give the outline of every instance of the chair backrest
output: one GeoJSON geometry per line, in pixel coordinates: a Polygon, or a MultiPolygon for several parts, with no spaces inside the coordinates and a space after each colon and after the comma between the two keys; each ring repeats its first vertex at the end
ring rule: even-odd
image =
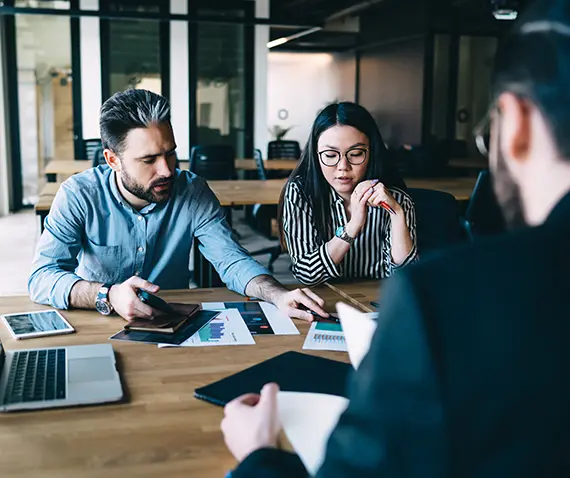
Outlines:
{"type": "Polygon", "coordinates": [[[225,180],[236,179],[237,176],[235,166],[235,156],[234,149],[228,145],[200,145],[192,147],[190,158],[189,170],[207,180],[225,180]]]}
{"type": "Polygon", "coordinates": [[[411,188],[407,190],[414,203],[416,215],[416,230],[418,246],[418,251],[421,256],[428,252],[439,250],[457,243],[463,240],[465,236],[460,220],[459,206],[454,196],[445,192],[427,189],[411,188]]]}
{"type": "Polygon", "coordinates": [[[83,142],[83,147],[84,151],[83,156],[84,157],[80,159],[85,159],[91,161],[93,164],[94,158],[98,150],[102,148],[102,144],[100,138],[94,138],[92,139],[85,139],[83,142]]]}
{"type": "Polygon", "coordinates": [[[267,156],[268,160],[275,159],[299,159],[301,155],[300,146],[297,141],[289,140],[279,140],[275,141],[270,141],[268,144],[268,152],[267,156]]]}
{"type": "Polygon", "coordinates": [[[94,150],[92,160],[92,167],[96,167],[102,164],[105,164],[106,162],[103,152],[103,147],[99,147],[94,150]]]}
{"type": "Polygon", "coordinates": [[[506,231],[506,225],[501,210],[494,193],[490,174],[488,169],[480,172],[466,210],[465,217],[469,234],[473,238],[478,235],[486,235],[499,234],[506,231]]]}
{"type": "Polygon", "coordinates": [[[262,180],[266,180],[268,179],[266,170],[263,162],[262,153],[259,149],[255,149],[254,152],[254,157],[256,164],[258,175],[258,179],[262,180]]]}

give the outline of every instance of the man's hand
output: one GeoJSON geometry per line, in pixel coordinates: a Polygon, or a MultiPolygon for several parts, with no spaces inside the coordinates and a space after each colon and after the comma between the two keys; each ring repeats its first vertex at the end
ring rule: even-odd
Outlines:
{"type": "Polygon", "coordinates": [[[320,316],[329,317],[329,314],[323,310],[325,301],[316,294],[307,288],[284,291],[280,297],[276,298],[274,304],[283,312],[291,318],[296,318],[312,322],[314,317],[310,312],[311,310],[320,316]]]}
{"type": "Polygon", "coordinates": [[[246,287],[246,295],[260,299],[274,304],[284,313],[290,317],[302,319],[311,322],[314,316],[308,311],[312,311],[321,316],[325,317],[329,317],[328,313],[324,311],[323,307],[325,302],[316,294],[307,288],[297,289],[290,291],[272,277],[268,275],[261,275],[251,280],[246,287]]]}
{"type": "Polygon", "coordinates": [[[157,293],[160,287],[136,276],[134,276],[120,284],[113,285],[109,292],[109,301],[113,307],[116,313],[126,320],[131,321],[138,318],[147,319],[151,319],[160,315],[160,311],[154,309],[140,300],[137,294],[139,289],[143,289],[150,293],[157,293]]]}
{"type": "Polygon", "coordinates": [[[226,445],[234,457],[240,462],[253,452],[261,448],[276,447],[281,426],[278,415],[277,404],[277,393],[279,389],[275,383],[264,385],[260,395],[256,394],[248,394],[240,396],[227,404],[224,410],[225,416],[221,423],[221,427],[226,445]]]}

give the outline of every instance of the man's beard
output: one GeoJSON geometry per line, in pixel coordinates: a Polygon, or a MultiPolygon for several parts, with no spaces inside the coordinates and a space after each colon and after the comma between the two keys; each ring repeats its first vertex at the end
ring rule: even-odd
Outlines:
{"type": "Polygon", "coordinates": [[[138,198],[149,203],[161,203],[165,202],[170,198],[172,190],[172,178],[160,178],[155,181],[147,188],[137,182],[127,173],[125,169],[121,169],[121,181],[126,190],[138,198]],[[157,193],[153,192],[153,188],[162,185],[169,185],[169,188],[161,192],[157,193]]]}
{"type": "Polygon", "coordinates": [[[500,153],[497,154],[496,170],[492,172],[493,183],[493,187],[497,200],[502,212],[507,228],[511,230],[523,227],[527,225],[524,217],[522,200],[519,187],[512,178],[504,159],[500,153]]]}

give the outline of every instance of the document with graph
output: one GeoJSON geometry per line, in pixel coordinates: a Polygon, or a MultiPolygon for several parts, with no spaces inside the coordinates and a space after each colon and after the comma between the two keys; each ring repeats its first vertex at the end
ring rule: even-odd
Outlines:
{"type": "Polygon", "coordinates": [[[253,337],[237,309],[226,309],[220,313],[217,317],[210,321],[197,332],[179,346],[186,347],[214,346],[231,345],[251,345],[255,344],[253,337]]]}
{"type": "Polygon", "coordinates": [[[340,351],[347,352],[347,348],[344,335],[341,324],[325,321],[314,321],[311,325],[306,337],[303,347],[304,350],[317,350],[340,351]]]}

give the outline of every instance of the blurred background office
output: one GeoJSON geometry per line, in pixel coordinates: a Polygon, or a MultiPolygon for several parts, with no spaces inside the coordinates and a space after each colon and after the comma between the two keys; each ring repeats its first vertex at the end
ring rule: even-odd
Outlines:
{"type": "MultiPolygon", "coordinates": [[[[75,171],[77,161],[90,166],[100,159],[98,111],[103,101],[116,92],[131,88],[146,88],[168,97],[172,105],[172,121],[182,169],[208,154],[194,146],[226,146],[234,159],[250,160],[253,167],[243,165],[225,179],[285,178],[290,170],[260,171],[272,159],[298,160],[316,113],[331,101],[356,101],[371,111],[405,178],[474,178],[487,166],[471,141],[473,127],[487,112],[490,74],[497,44],[525,1],[501,0],[52,0],[3,0],[0,7],[0,217],[0,293],[24,292],[28,266],[40,230],[35,212],[47,181],[60,182],[75,171]],[[69,162],[69,169],[48,169],[55,162],[69,162]]],[[[250,205],[235,213],[234,227],[251,251],[275,247],[275,232],[252,221],[256,209],[250,205]]],[[[280,258],[283,275],[289,271],[286,257],[280,258]]],[[[464,200],[463,215],[470,205],[464,200]]]]}

